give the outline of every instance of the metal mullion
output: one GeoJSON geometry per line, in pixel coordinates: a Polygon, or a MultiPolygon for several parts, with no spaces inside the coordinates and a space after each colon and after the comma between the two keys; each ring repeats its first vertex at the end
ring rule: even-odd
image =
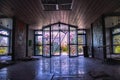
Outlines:
{"type": "Polygon", "coordinates": [[[8,35],[0,34],[0,36],[9,37],[11,35],[8,35]]]}
{"type": "Polygon", "coordinates": [[[69,58],[70,56],[70,26],[68,26],[68,31],[69,29],[68,33],[69,31],[69,40],[68,38],[69,46],[69,58]]]}

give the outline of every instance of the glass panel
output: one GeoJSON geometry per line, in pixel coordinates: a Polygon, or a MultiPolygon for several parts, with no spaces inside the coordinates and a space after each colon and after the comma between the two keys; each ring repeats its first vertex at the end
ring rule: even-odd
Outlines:
{"type": "Polygon", "coordinates": [[[69,50],[68,45],[68,30],[67,33],[60,32],[60,37],[61,41],[60,39],[61,45],[61,51],[62,55],[68,55],[69,50]]]}
{"type": "Polygon", "coordinates": [[[68,25],[60,24],[60,30],[68,30],[68,25]]]}
{"type": "Polygon", "coordinates": [[[77,40],[76,31],[70,31],[70,44],[77,44],[77,40]]]}
{"type": "Polygon", "coordinates": [[[36,46],[36,55],[42,55],[42,45],[40,46],[36,46]]]}
{"type": "Polygon", "coordinates": [[[50,29],[50,27],[47,27],[43,29],[49,31],[50,29]]]}
{"type": "Polygon", "coordinates": [[[59,31],[52,31],[51,34],[52,38],[52,42],[56,41],[54,40],[59,40],[59,31]]]}
{"type": "Polygon", "coordinates": [[[76,30],[76,28],[72,27],[70,27],[70,31],[74,30],[75,32],[76,30]]]}
{"type": "Polygon", "coordinates": [[[35,34],[42,34],[42,31],[35,31],[35,34]]]}
{"type": "Polygon", "coordinates": [[[86,31],[84,30],[78,30],[78,34],[86,34],[86,31]]]}
{"type": "Polygon", "coordinates": [[[8,31],[1,29],[0,30],[0,34],[5,35],[9,35],[8,31]]]}
{"type": "Polygon", "coordinates": [[[117,28],[113,30],[112,33],[113,34],[120,33],[120,28],[117,28]]]}
{"type": "Polygon", "coordinates": [[[78,45],[78,55],[83,55],[83,45],[78,45]]]}
{"type": "Polygon", "coordinates": [[[0,55],[4,55],[8,53],[8,47],[0,47],[0,55]]]}
{"type": "Polygon", "coordinates": [[[43,36],[44,38],[44,44],[50,44],[50,35],[49,31],[45,31],[43,36]]]}
{"type": "Polygon", "coordinates": [[[0,46],[8,46],[9,44],[8,45],[9,42],[8,37],[6,37],[0,36],[0,46]]]}
{"type": "Polygon", "coordinates": [[[120,53],[120,35],[114,35],[113,38],[113,45],[114,45],[113,49],[114,53],[120,53]]]}
{"type": "Polygon", "coordinates": [[[51,53],[50,55],[50,27],[48,28],[44,28],[43,33],[43,56],[50,57],[51,53]]]}
{"type": "Polygon", "coordinates": [[[44,45],[43,52],[44,50],[43,55],[44,56],[48,56],[49,58],[50,54],[50,45],[44,45]]]}
{"type": "Polygon", "coordinates": [[[77,56],[77,45],[70,45],[70,56],[77,56]]]}
{"type": "Polygon", "coordinates": [[[114,46],[113,49],[114,53],[119,54],[120,54],[120,46],[114,46]]]}
{"type": "Polygon", "coordinates": [[[42,45],[42,36],[36,36],[35,41],[37,46],[38,45],[42,45]]]}
{"type": "Polygon", "coordinates": [[[56,24],[51,26],[51,30],[59,30],[59,24],[56,24]]]}
{"type": "Polygon", "coordinates": [[[120,35],[114,35],[113,38],[113,44],[115,45],[119,44],[120,46],[120,35]]]}
{"type": "Polygon", "coordinates": [[[59,35],[59,31],[53,31],[52,34],[52,55],[60,55],[60,43],[59,40],[60,42],[59,38],[60,40],[59,35]]]}
{"type": "Polygon", "coordinates": [[[78,44],[85,44],[85,35],[78,35],[78,44]]]}

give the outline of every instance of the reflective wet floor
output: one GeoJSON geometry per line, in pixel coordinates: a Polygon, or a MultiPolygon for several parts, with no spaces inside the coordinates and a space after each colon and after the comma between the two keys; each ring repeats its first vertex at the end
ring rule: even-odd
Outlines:
{"type": "Polygon", "coordinates": [[[119,80],[120,78],[120,66],[118,65],[110,65],[105,63],[100,60],[89,58],[85,58],[82,56],[70,58],[67,56],[59,56],[57,57],[47,58],[39,57],[39,60],[29,61],[24,62],[24,61],[10,66],[5,68],[0,69],[0,80],[119,80]]]}

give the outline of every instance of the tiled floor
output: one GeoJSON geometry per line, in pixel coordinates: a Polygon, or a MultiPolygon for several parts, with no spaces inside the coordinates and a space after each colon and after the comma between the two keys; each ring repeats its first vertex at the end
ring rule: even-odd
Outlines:
{"type": "Polygon", "coordinates": [[[120,65],[110,65],[106,64],[101,61],[95,59],[87,58],[82,57],[82,56],[74,58],[70,58],[67,56],[59,56],[61,57],[44,58],[40,57],[40,60],[33,61],[21,62],[17,64],[1,69],[0,70],[0,80],[120,80],[120,65]],[[104,77],[105,79],[102,78],[104,77]]]}

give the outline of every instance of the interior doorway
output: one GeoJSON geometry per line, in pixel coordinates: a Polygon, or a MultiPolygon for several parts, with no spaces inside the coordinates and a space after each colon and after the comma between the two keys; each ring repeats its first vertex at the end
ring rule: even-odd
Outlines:
{"type": "Polygon", "coordinates": [[[40,31],[42,32],[37,33],[39,32],[35,31],[35,54],[39,55],[37,54],[39,54],[45,57],[58,56],[63,55],[67,55],[71,57],[76,56],[78,55],[78,51],[77,44],[78,44],[77,37],[77,27],[75,26],[70,25],[62,23],[58,22],[60,23],[56,23],[48,26],[42,27],[44,28],[40,31]]]}
{"type": "Polygon", "coordinates": [[[76,56],[83,55],[84,51],[83,53],[83,46],[87,45],[86,44],[86,34],[85,30],[80,30],[76,28],[78,27],[62,23],[57,23],[47,26],[43,27],[42,30],[39,30],[35,31],[35,55],[40,55],[45,57],[58,56],[62,55],[66,55],[70,57],[74,57],[76,56]]]}
{"type": "Polygon", "coordinates": [[[77,27],[68,25],[66,24],[61,23],[57,23],[49,26],[44,27],[43,30],[43,56],[47,57],[56,56],[65,55],[69,55],[70,57],[77,56],[77,27]]]}

